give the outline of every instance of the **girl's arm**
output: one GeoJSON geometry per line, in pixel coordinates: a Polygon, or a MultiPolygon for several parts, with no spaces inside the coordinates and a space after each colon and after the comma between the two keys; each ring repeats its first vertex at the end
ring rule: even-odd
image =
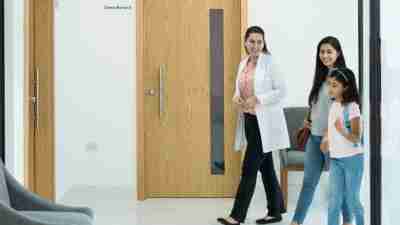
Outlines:
{"type": "Polygon", "coordinates": [[[346,138],[349,141],[353,143],[359,143],[360,141],[360,117],[356,117],[352,119],[351,120],[351,132],[349,133],[345,130],[341,121],[339,120],[336,121],[335,125],[340,134],[346,138]]]}

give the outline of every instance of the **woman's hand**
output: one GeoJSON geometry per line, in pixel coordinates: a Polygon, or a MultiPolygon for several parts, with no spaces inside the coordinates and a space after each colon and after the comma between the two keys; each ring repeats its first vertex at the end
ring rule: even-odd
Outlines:
{"type": "Polygon", "coordinates": [[[243,107],[244,103],[244,100],[239,96],[234,96],[233,101],[234,104],[236,108],[240,111],[242,111],[244,106],[243,107]]]}
{"type": "Polygon", "coordinates": [[[251,96],[253,97],[249,97],[246,101],[244,105],[246,107],[244,108],[251,109],[255,108],[255,107],[259,102],[256,96],[251,96]]]}
{"type": "Polygon", "coordinates": [[[311,129],[311,122],[309,120],[305,119],[304,122],[304,127],[309,128],[307,129],[311,129]]]}
{"type": "Polygon", "coordinates": [[[235,105],[241,105],[245,102],[244,101],[240,96],[234,96],[233,99],[233,103],[234,101],[235,105]]]}

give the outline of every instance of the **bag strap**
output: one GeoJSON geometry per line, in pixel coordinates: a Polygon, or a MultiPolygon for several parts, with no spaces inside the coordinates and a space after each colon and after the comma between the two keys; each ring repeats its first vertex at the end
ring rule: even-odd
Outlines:
{"type": "Polygon", "coordinates": [[[346,104],[344,107],[343,113],[344,121],[344,127],[348,130],[346,131],[351,132],[351,125],[349,109],[349,104],[346,104]]]}
{"type": "MultiPolygon", "coordinates": [[[[350,114],[349,110],[350,112],[350,105],[348,102],[344,107],[343,112],[344,123],[344,127],[350,134],[351,132],[351,127],[350,114]]],[[[354,147],[358,147],[359,145],[359,143],[354,143],[354,147]]],[[[361,139],[361,145],[363,142],[362,137],[361,139]]]]}

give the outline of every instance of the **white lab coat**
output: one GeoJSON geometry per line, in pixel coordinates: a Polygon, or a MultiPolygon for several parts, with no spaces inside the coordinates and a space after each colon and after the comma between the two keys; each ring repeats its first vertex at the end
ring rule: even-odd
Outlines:
{"type": "MultiPolygon", "coordinates": [[[[289,148],[290,144],[286,121],[283,110],[282,101],[286,95],[286,86],[284,80],[281,76],[271,71],[272,61],[271,55],[262,53],[258,58],[258,59],[254,74],[254,93],[260,103],[256,105],[255,109],[260,131],[263,147],[264,153],[289,148]]],[[[238,151],[242,150],[247,143],[244,127],[244,115],[241,111],[238,115],[235,140],[234,149],[238,151]]],[[[234,96],[240,96],[239,84],[239,80],[241,73],[244,68],[249,57],[248,55],[240,63],[237,74],[235,92],[234,96]]]]}

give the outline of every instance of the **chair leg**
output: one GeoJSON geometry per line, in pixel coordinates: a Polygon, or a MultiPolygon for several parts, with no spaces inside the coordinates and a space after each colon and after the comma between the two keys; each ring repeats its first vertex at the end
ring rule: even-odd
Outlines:
{"type": "Polygon", "coordinates": [[[287,209],[288,201],[288,172],[287,168],[283,168],[282,170],[281,168],[281,186],[284,199],[284,203],[285,209],[287,209]]]}

